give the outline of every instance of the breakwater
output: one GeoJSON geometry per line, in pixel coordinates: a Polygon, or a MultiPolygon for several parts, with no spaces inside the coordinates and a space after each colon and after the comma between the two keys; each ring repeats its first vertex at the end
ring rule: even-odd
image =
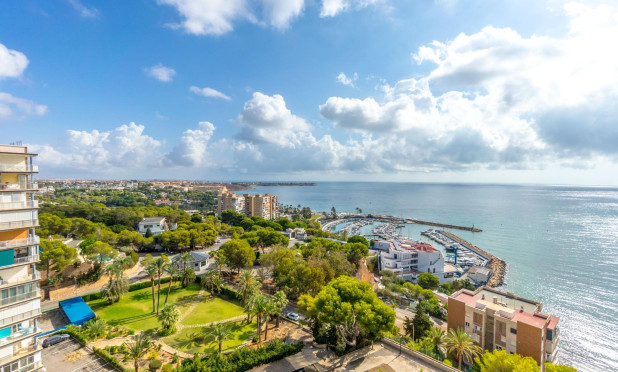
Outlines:
{"type": "Polygon", "coordinates": [[[474,232],[482,232],[482,229],[475,228],[474,226],[470,227],[462,226],[433,222],[414,219],[408,219],[407,218],[406,223],[413,223],[431,226],[441,227],[446,228],[462,230],[474,232]]]}
{"type": "Polygon", "coordinates": [[[477,247],[455,235],[451,233],[444,231],[439,232],[443,234],[483,256],[489,257],[491,259],[486,266],[492,269],[492,274],[486,286],[493,287],[498,287],[504,284],[504,278],[506,274],[506,263],[502,260],[495,256],[477,247]]]}

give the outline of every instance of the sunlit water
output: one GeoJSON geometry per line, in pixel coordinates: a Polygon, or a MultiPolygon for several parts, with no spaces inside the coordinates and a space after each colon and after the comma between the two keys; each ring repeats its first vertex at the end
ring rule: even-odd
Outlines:
{"type": "MultiPolygon", "coordinates": [[[[582,371],[618,371],[618,189],[604,188],[437,184],[373,183],[321,183],[312,187],[259,187],[250,193],[270,193],[278,195],[280,203],[308,206],[317,211],[329,211],[334,206],[339,212],[354,212],[357,207],[368,213],[384,214],[482,228],[483,232],[477,233],[455,230],[451,232],[507,261],[508,267],[505,289],[521,296],[543,302],[543,311],[560,317],[560,348],[558,359],[561,363],[572,365],[582,371]]],[[[403,234],[417,239],[427,227],[412,225],[403,230],[403,234]]]]}

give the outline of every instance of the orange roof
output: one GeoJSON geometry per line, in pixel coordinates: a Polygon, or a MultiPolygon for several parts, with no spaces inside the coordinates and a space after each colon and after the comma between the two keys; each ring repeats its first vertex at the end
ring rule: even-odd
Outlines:
{"type": "Polygon", "coordinates": [[[548,319],[539,315],[530,313],[525,311],[516,311],[512,320],[530,325],[539,328],[543,328],[543,327],[547,320],[548,319]]]}
{"type": "Polygon", "coordinates": [[[559,317],[554,316],[550,316],[550,321],[547,327],[549,329],[555,329],[559,320],[559,317]]]}

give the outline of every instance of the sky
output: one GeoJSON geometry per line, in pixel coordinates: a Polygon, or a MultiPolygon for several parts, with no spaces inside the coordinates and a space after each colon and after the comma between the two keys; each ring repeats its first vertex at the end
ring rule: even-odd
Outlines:
{"type": "Polygon", "coordinates": [[[117,179],[191,179],[221,181],[356,181],[516,183],[618,185],[618,5],[601,1],[572,2],[555,0],[145,0],[8,0],[0,2],[0,143],[22,142],[37,154],[41,177],[117,179]]]}

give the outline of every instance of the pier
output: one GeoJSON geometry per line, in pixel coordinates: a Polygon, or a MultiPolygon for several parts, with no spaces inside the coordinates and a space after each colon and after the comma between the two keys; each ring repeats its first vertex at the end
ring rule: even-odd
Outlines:
{"type": "Polygon", "coordinates": [[[433,226],[445,228],[455,229],[468,231],[475,232],[482,232],[482,229],[480,229],[473,227],[459,226],[457,225],[445,224],[434,222],[420,220],[414,219],[408,219],[407,218],[406,223],[412,223],[425,225],[429,226],[433,226]]]}

